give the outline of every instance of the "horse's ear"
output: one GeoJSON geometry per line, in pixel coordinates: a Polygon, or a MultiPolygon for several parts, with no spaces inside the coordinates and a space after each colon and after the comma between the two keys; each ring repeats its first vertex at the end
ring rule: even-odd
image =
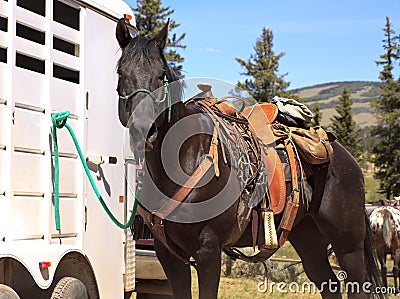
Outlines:
{"type": "Polygon", "coordinates": [[[168,17],[168,20],[166,24],[158,33],[152,40],[152,41],[162,49],[164,49],[165,48],[168,41],[168,33],[170,25],[170,20],[168,17]]]}
{"type": "Polygon", "coordinates": [[[127,46],[131,39],[131,36],[125,20],[124,18],[121,18],[118,22],[116,29],[116,37],[121,48],[125,48],[127,46]]]}

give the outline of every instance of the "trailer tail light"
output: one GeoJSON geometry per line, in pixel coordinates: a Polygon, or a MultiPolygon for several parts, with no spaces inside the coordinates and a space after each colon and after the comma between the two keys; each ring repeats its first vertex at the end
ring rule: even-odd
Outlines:
{"type": "Polygon", "coordinates": [[[119,203],[123,203],[124,201],[124,197],[125,196],[121,195],[119,197],[119,203]]]}
{"type": "Polygon", "coordinates": [[[128,14],[124,14],[124,18],[128,20],[129,21],[131,21],[133,17],[131,16],[133,15],[128,14]]]}
{"type": "Polygon", "coordinates": [[[44,262],[39,262],[39,265],[40,269],[46,269],[50,267],[51,267],[51,262],[49,261],[42,261],[44,262]]]}

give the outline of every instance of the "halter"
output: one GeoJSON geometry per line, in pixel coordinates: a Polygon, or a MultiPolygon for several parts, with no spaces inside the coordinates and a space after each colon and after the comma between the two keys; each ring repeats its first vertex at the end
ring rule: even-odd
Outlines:
{"type": "Polygon", "coordinates": [[[159,104],[164,103],[167,99],[168,109],[168,122],[170,122],[171,118],[171,96],[170,92],[169,83],[166,75],[164,75],[163,81],[164,91],[164,95],[162,99],[160,101],[153,93],[153,92],[148,89],[144,88],[140,88],[136,89],[132,92],[129,94],[125,96],[120,96],[118,97],[126,102],[130,99],[130,98],[139,93],[144,93],[148,95],[153,99],[154,103],[159,104]]]}

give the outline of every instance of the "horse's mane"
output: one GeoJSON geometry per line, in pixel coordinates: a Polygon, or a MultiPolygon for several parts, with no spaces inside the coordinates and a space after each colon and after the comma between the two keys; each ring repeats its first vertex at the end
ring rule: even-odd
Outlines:
{"type": "Polygon", "coordinates": [[[129,43],[124,50],[124,55],[121,55],[117,65],[118,69],[134,60],[138,60],[138,56],[144,55],[143,56],[150,60],[150,51],[160,51],[161,57],[163,61],[163,67],[166,73],[169,83],[176,81],[180,79],[179,75],[176,70],[173,69],[169,64],[166,59],[162,49],[158,47],[154,46],[154,47],[149,46],[152,40],[144,36],[139,35],[131,39],[129,43]]]}

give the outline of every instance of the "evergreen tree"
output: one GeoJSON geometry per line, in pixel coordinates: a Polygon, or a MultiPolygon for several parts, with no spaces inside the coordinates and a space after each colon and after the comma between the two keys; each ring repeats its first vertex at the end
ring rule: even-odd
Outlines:
{"type": "MultiPolygon", "coordinates": [[[[161,0],[137,0],[137,7],[133,9],[135,16],[138,29],[141,35],[147,36],[150,38],[154,37],[164,26],[169,18],[175,11],[168,6],[163,8],[161,0]]],[[[170,36],[168,40],[167,49],[165,52],[165,56],[170,65],[181,75],[182,65],[184,58],[179,54],[178,49],[184,49],[187,47],[181,44],[185,36],[185,33],[180,35],[170,33],[170,36]]],[[[170,32],[181,25],[170,19],[170,32]]]]}
{"type": "Polygon", "coordinates": [[[243,82],[238,82],[237,86],[241,89],[247,90],[256,101],[261,102],[269,102],[274,96],[278,96],[295,98],[295,96],[286,91],[290,83],[285,81],[284,77],[288,74],[278,75],[279,65],[279,61],[285,54],[282,52],[276,55],[273,49],[273,34],[271,30],[264,27],[261,36],[256,42],[254,49],[255,53],[250,55],[250,58],[246,61],[236,57],[236,61],[246,70],[240,74],[249,77],[243,82]]]}
{"type": "Polygon", "coordinates": [[[399,59],[400,48],[398,43],[399,39],[391,25],[389,18],[387,16],[385,26],[383,30],[385,34],[385,38],[383,41],[384,54],[380,55],[380,60],[376,62],[378,66],[383,66],[379,77],[382,82],[380,94],[378,99],[371,104],[377,110],[377,125],[371,129],[371,135],[374,139],[374,143],[372,147],[372,160],[376,167],[375,177],[380,180],[380,191],[385,194],[388,200],[394,195],[400,195],[400,97],[400,79],[394,80],[392,70],[396,66],[399,59]]]}
{"type": "Polygon", "coordinates": [[[320,110],[320,106],[319,101],[316,101],[311,107],[311,109],[314,114],[314,116],[312,120],[311,125],[312,127],[319,126],[321,125],[322,119],[322,112],[320,110]]]}
{"type": "Polygon", "coordinates": [[[331,120],[330,128],[337,139],[358,161],[362,152],[362,147],[360,135],[361,130],[357,128],[355,120],[353,118],[353,114],[351,109],[353,102],[351,98],[350,93],[345,86],[339,99],[339,103],[337,105],[335,109],[338,115],[333,116],[330,120],[331,120]]]}
{"type": "Polygon", "coordinates": [[[385,39],[381,41],[385,44],[383,44],[383,48],[386,52],[380,56],[381,60],[375,62],[379,66],[384,66],[380,74],[379,78],[384,84],[394,79],[393,78],[392,71],[395,63],[400,57],[399,47],[397,42],[399,38],[392,27],[389,17],[386,17],[386,21],[385,26],[382,30],[384,31],[385,39]]]}

